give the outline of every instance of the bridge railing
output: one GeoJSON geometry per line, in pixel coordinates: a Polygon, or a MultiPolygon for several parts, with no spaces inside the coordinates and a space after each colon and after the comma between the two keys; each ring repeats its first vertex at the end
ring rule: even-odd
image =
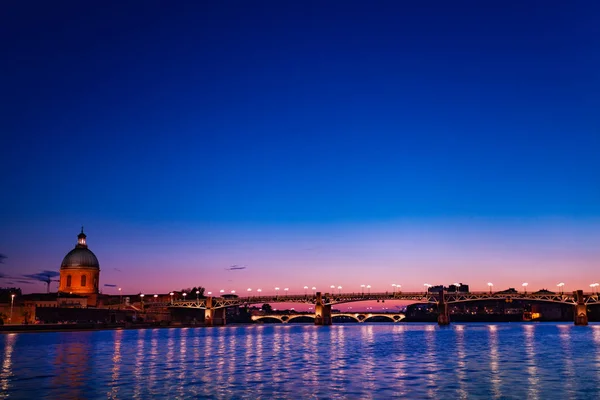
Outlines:
{"type": "MultiPolygon", "coordinates": [[[[531,300],[564,303],[574,304],[577,298],[571,293],[551,293],[499,292],[489,292],[443,292],[445,303],[454,303],[481,300],[501,300],[505,299],[522,300],[531,300]]],[[[322,298],[324,304],[335,304],[364,301],[403,300],[431,303],[438,303],[440,299],[440,292],[390,292],[368,293],[323,293],[322,298]]],[[[230,297],[212,297],[212,308],[220,308],[247,304],[282,303],[294,303],[315,304],[318,296],[311,294],[289,294],[285,295],[230,297]]],[[[176,300],[166,303],[147,303],[148,306],[153,306],[201,308],[206,308],[206,298],[193,300],[176,300]]],[[[600,303],[599,295],[594,293],[585,293],[585,304],[591,304],[600,303]]]]}

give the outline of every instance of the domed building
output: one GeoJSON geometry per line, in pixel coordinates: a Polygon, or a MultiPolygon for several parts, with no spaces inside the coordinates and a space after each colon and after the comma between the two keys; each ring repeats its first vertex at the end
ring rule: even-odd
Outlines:
{"type": "Polygon", "coordinates": [[[98,294],[100,268],[98,260],[94,253],[88,249],[84,232],[83,233],[83,226],[81,232],[78,236],[78,242],[74,249],[69,252],[63,259],[60,270],[60,275],[59,292],[82,295],[93,295],[98,294]]]}

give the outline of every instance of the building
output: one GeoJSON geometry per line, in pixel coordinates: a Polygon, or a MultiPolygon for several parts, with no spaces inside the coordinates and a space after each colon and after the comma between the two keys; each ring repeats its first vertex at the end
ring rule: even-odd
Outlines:
{"type": "Polygon", "coordinates": [[[95,305],[97,302],[97,297],[99,290],[99,276],[100,272],[99,261],[93,252],[88,248],[86,238],[82,228],[81,232],[78,236],[78,242],[74,249],[69,252],[63,259],[60,269],[59,293],[82,295],[88,297],[88,305],[95,305]]]}

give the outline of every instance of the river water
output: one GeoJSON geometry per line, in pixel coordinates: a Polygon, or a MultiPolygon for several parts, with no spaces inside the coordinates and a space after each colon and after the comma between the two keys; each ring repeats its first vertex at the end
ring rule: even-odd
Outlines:
{"type": "Polygon", "coordinates": [[[401,397],[411,399],[600,399],[600,324],[577,328],[571,324],[453,324],[447,328],[432,324],[365,324],[338,324],[327,328],[298,324],[233,326],[228,327],[10,334],[0,335],[0,398],[28,399],[39,398],[63,399],[234,398],[289,398],[298,399],[321,398],[346,398],[357,399],[401,397]]]}

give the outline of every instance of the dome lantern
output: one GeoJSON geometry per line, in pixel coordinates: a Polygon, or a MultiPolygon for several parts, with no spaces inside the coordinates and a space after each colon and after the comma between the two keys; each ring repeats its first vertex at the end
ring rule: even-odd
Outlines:
{"type": "Polygon", "coordinates": [[[80,248],[87,248],[86,240],[86,236],[83,231],[83,227],[82,225],[81,232],[78,236],[78,242],[77,247],[80,248]]]}

